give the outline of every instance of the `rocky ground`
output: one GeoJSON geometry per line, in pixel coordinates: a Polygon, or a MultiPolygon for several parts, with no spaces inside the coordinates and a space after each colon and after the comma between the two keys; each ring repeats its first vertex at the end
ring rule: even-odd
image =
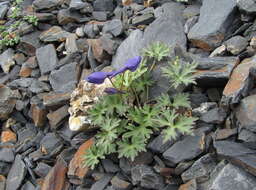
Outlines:
{"type": "MultiPolygon", "coordinates": [[[[0,112],[1,136],[0,159],[0,190],[142,190],[146,189],[169,190],[256,190],[256,90],[255,86],[256,68],[255,52],[256,48],[256,2],[252,0],[192,0],[187,3],[177,3],[170,0],[157,0],[143,4],[142,0],[127,1],[113,0],[24,0],[22,6],[24,14],[35,14],[39,20],[38,27],[28,25],[21,27],[21,41],[18,46],[0,51],[0,112]],[[76,108],[83,110],[84,104],[75,101],[86,94],[83,90],[83,78],[93,70],[99,70],[110,65],[118,69],[127,59],[140,54],[142,49],[155,41],[163,41],[173,48],[172,54],[188,62],[196,61],[199,65],[195,74],[197,85],[189,89],[194,115],[199,117],[193,136],[182,136],[175,141],[171,140],[163,144],[161,134],[154,134],[148,146],[147,152],[142,153],[132,162],[124,158],[118,159],[116,155],[109,156],[93,171],[83,166],[83,154],[92,145],[94,132],[86,130],[80,131],[71,131],[69,117],[78,118],[83,115],[73,115],[76,108]]],[[[160,69],[164,64],[154,68],[154,77],[158,82],[151,90],[151,96],[155,97],[169,88],[167,79],[161,75],[160,69]]],[[[7,25],[9,21],[8,16],[11,11],[9,0],[0,0],[0,23],[7,25]]],[[[83,127],[78,121],[77,126],[83,127]]]]}

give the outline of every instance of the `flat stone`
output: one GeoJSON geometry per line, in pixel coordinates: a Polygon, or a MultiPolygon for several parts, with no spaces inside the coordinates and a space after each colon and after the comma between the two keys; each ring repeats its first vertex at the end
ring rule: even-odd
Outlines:
{"type": "Polygon", "coordinates": [[[101,45],[104,50],[110,55],[114,55],[116,52],[117,47],[118,49],[119,43],[115,40],[111,39],[109,36],[105,35],[104,35],[100,37],[101,45]]]}
{"type": "Polygon", "coordinates": [[[160,174],[155,173],[151,167],[144,165],[138,165],[134,167],[133,167],[131,171],[132,181],[133,185],[139,185],[142,187],[150,189],[162,189],[164,186],[164,182],[162,176],[158,175],[160,174]]]}
{"type": "Polygon", "coordinates": [[[209,57],[213,57],[220,56],[224,55],[226,52],[226,46],[224,45],[222,45],[218,47],[213,51],[212,52],[209,57]]]}
{"type": "Polygon", "coordinates": [[[47,112],[46,108],[40,104],[36,105],[38,104],[32,104],[31,107],[31,112],[33,121],[35,125],[35,126],[39,127],[43,127],[45,125],[46,121],[47,117],[46,119],[47,112]]]}
{"type": "Polygon", "coordinates": [[[31,84],[28,89],[33,93],[39,94],[40,93],[45,92],[49,92],[51,89],[50,85],[47,83],[37,80],[33,80],[31,84]]]}
{"type": "Polygon", "coordinates": [[[41,152],[45,155],[53,156],[60,152],[63,146],[63,141],[53,133],[47,133],[42,139],[40,143],[40,148],[41,152]]]}
{"type": "Polygon", "coordinates": [[[51,71],[57,66],[58,60],[55,48],[52,44],[49,44],[37,49],[36,51],[36,55],[40,70],[42,75],[49,73],[51,71]]]}
{"type": "Polygon", "coordinates": [[[49,121],[50,125],[52,129],[57,129],[57,127],[59,127],[65,120],[69,115],[68,110],[69,106],[68,105],[64,105],[64,106],[60,108],[55,111],[48,114],[47,113],[47,117],[49,121]]]}
{"type": "Polygon", "coordinates": [[[9,173],[8,174],[6,184],[6,190],[18,190],[22,183],[25,177],[26,173],[27,172],[26,167],[21,157],[21,155],[16,155],[15,160],[11,168],[9,173]]]}
{"type": "Polygon", "coordinates": [[[15,65],[14,57],[14,53],[13,49],[11,49],[9,48],[0,55],[0,65],[2,69],[5,73],[9,73],[12,66],[15,65]]]}
{"type": "Polygon", "coordinates": [[[196,24],[198,20],[198,16],[194,16],[194,17],[188,19],[185,24],[184,27],[184,31],[187,35],[188,34],[191,28],[196,24]]]}
{"type": "Polygon", "coordinates": [[[3,85],[0,85],[0,119],[7,119],[9,115],[10,114],[11,114],[15,106],[16,102],[16,100],[12,98],[13,91],[8,87],[3,85]]]}
{"type": "Polygon", "coordinates": [[[83,9],[87,4],[81,0],[71,0],[69,6],[70,10],[73,11],[83,9]]]}
{"type": "Polygon", "coordinates": [[[223,140],[228,138],[237,134],[237,128],[230,129],[226,128],[228,129],[220,129],[216,131],[216,135],[215,139],[218,140],[223,140]]]}
{"type": "Polygon", "coordinates": [[[95,20],[100,21],[107,21],[108,16],[107,12],[103,11],[93,11],[92,15],[95,20]]]}
{"type": "Polygon", "coordinates": [[[58,26],[52,26],[51,28],[41,33],[41,35],[39,37],[40,40],[44,42],[64,42],[66,39],[70,34],[71,33],[67,32],[60,27],[58,26]]]}
{"type": "Polygon", "coordinates": [[[234,19],[234,15],[236,12],[236,0],[218,0],[214,1],[208,0],[204,0],[202,6],[200,10],[200,14],[198,23],[193,26],[188,34],[188,39],[196,46],[208,51],[212,50],[220,45],[224,38],[225,38],[225,34],[232,23],[234,19]]]}
{"type": "Polygon", "coordinates": [[[117,175],[111,179],[111,183],[114,188],[121,190],[127,190],[131,188],[132,184],[127,181],[122,179],[117,175]]]}
{"type": "Polygon", "coordinates": [[[110,12],[114,10],[114,4],[113,0],[95,0],[93,3],[93,7],[95,11],[110,11],[110,12]]]}
{"type": "Polygon", "coordinates": [[[99,30],[98,25],[94,24],[85,24],[84,28],[83,29],[84,32],[86,36],[90,38],[94,38],[98,35],[100,31],[99,30]]]}
{"type": "Polygon", "coordinates": [[[42,10],[50,10],[55,8],[59,5],[61,4],[61,0],[36,0],[33,2],[33,6],[37,11],[42,10]]]}
{"type": "MultiPolygon", "coordinates": [[[[0,162],[0,173],[3,175],[7,176],[11,168],[12,164],[4,162],[0,162]]],[[[5,190],[4,188],[3,190],[5,190]]]]}
{"type": "Polygon", "coordinates": [[[106,159],[102,160],[103,169],[104,168],[106,173],[115,173],[119,171],[121,169],[118,167],[119,166],[115,164],[112,160],[108,159],[106,159]]]}
{"type": "Polygon", "coordinates": [[[51,169],[52,167],[47,164],[43,163],[44,162],[39,162],[35,169],[33,171],[40,177],[45,178],[51,169]]]}
{"type": "Polygon", "coordinates": [[[36,17],[37,17],[39,22],[45,22],[49,21],[56,20],[56,15],[55,15],[51,13],[40,13],[36,12],[38,13],[34,13],[36,17]]]}
{"type": "Polygon", "coordinates": [[[237,143],[230,141],[216,141],[214,144],[214,146],[216,150],[218,155],[227,159],[233,163],[234,164],[239,166],[243,168],[247,171],[255,176],[256,174],[256,165],[255,161],[256,157],[256,150],[253,150],[246,147],[242,144],[241,143],[237,143]]]}
{"type": "Polygon", "coordinates": [[[229,190],[234,189],[245,190],[254,189],[256,185],[256,182],[255,177],[247,173],[243,170],[231,164],[229,164],[222,168],[222,169],[214,179],[208,189],[221,190],[229,190]]]}
{"type": "Polygon", "coordinates": [[[197,181],[194,179],[187,182],[187,183],[180,186],[178,190],[197,190],[197,181]]]}
{"type": "Polygon", "coordinates": [[[2,175],[0,175],[0,190],[5,190],[6,184],[6,177],[2,175]]]}
{"type": "Polygon", "coordinates": [[[248,14],[253,14],[253,16],[256,12],[256,2],[253,0],[238,0],[237,3],[237,5],[240,10],[241,11],[248,14]]]}
{"type": "Polygon", "coordinates": [[[191,160],[196,157],[200,155],[205,149],[205,136],[203,135],[201,136],[188,136],[186,137],[182,140],[177,142],[173,145],[166,151],[163,153],[163,157],[167,160],[171,162],[173,164],[178,164],[178,163],[191,160]]]}
{"type": "Polygon", "coordinates": [[[92,48],[93,55],[97,61],[102,62],[104,61],[102,60],[105,60],[108,56],[106,52],[105,50],[104,52],[104,48],[103,50],[101,39],[88,39],[87,41],[88,43],[92,48]]]}
{"type": "Polygon", "coordinates": [[[16,143],[17,139],[17,137],[15,133],[10,130],[4,130],[6,131],[2,131],[1,136],[1,142],[3,143],[7,142],[11,142],[16,143]]]}
{"type": "Polygon", "coordinates": [[[166,141],[168,142],[163,142],[163,135],[160,135],[158,136],[151,141],[148,145],[147,148],[156,153],[162,153],[164,152],[176,142],[176,140],[171,140],[173,139],[166,141]]]}
{"type": "Polygon", "coordinates": [[[196,4],[194,5],[190,5],[184,9],[183,13],[183,17],[186,19],[189,19],[196,16],[200,15],[200,6],[196,4]]]}
{"type": "Polygon", "coordinates": [[[64,25],[75,22],[81,23],[90,21],[90,18],[83,15],[76,11],[77,12],[72,12],[68,9],[60,9],[62,10],[58,11],[57,19],[59,24],[62,25],[64,25]]]}
{"type": "Polygon", "coordinates": [[[106,22],[103,27],[102,32],[105,33],[109,33],[116,37],[116,36],[120,36],[118,35],[122,34],[123,30],[123,24],[121,20],[117,19],[113,19],[113,20],[106,22]]]}
{"type": "Polygon", "coordinates": [[[78,64],[74,62],[63,66],[59,69],[58,70],[54,70],[51,72],[49,80],[50,80],[50,83],[53,89],[56,93],[67,93],[73,91],[76,87],[76,85],[78,81],[78,77],[80,72],[80,68],[78,64]]]}
{"type": "Polygon", "coordinates": [[[227,51],[228,51],[234,55],[238,55],[240,53],[244,50],[245,50],[248,44],[247,39],[241,36],[235,36],[233,37],[228,40],[224,42],[225,47],[226,45],[227,51]]]}
{"type": "Polygon", "coordinates": [[[70,98],[70,93],[59,93],[51,92],[43,96],[43,102],[44,106],[49,107],[47,108],[57,107],[57,108],[69,102],[70,98]]]}
{"type": "Polygon", "coordinates": [[[147,25],[151,23],[155,20],[155,17],[152,11],[151,13],[147,13],[140,15],[135,16],[132,20],[132,25],[136,26],[143,25],[147,25]]]}
{"type": "Polygon", "coordinates": [[[207,113],[208,111],[212,109],[217,108],[217,103],[213,102],[203,102],[205,103],[201,103],[200,106],[192,110],[192,112],[195,116],[200,117],[207,113]]]}
{"type": "Polygon", "coordinates": [[[200,118],[200,120],[206,123],[215,124],[222,124],[225,120],[227,116],[227,114],[224,109],[219,108],[215,108],[203,114],[200,118]]]}
{"type": "Polygon", "coordinates": [[[105,188],[111,180],[113,176],[112,174],[105,174],[103,177],[91,186],[90,190],[104,190],[105,188]]]}
{"type": "Polygon", "coordinates": [[[67,54],[70,54],[78,52],[78,48],[76,43],[77,37],[75,34],[70,34],[66,39],[65,47],[67,54]]]}
{"type": "Polygon", "coordinates": [[[253,132],[256,132],[256,120],[255,116],[256,112],[256,100],[255,102],[256,95],[251,95],[253,96],[249,96],[243,99],[242,100],[238,107],[237,107],[235,111],[235,115],[237,122],[237,123],[240,128],[244,128],[253,132]]]}
{"type": "Polygon", "coordinates": [[[248,130],[244,129],[243,129],[239,132],[238,136],[238,140],[240,140],[246,142],[256,142],[256,134],[248,130]]]}
{"type": "Polygon", "coordinates": [[[7,12],[9,7],[8,3],[4,2],[3,2],[1,3],[0,4],[0,20],[4,19],[5,16],[7,12]]]}
{"type": "Polygon", "coordinates": [[[1,148],[0,151],[0,160],[1,162],[5,162],[12,163],[13,162],[15,158],[14,151],[10,148],[1,148]]]}
{"type": "Polygon", "coordinates": [[[45,177],[41,190],[61,190],[65,189],[66,180],[67,166],[66,162],[62,159],[58,159],[54,166],[50,171],[46,177],[45,177]]]}
{"type": "Polygon", "coordinates": [[[183,181],[186,182],[187,182],[194,179],[199,183],[202,183],[207,181],[210,179],[210,175],[216,165],[216,161],[213,155],[209,154],[206,154],[206,155],[197,160],[192,166],[181,175],[183,181]]]}
{"type": "Polygon", "coordinates": [[[67,175],[68,175],[69,178],[73,178],[77,179],[82,180],[85,175],[86,175],[89,170],[89,168],[84,166],[84,156],[86,151],[92,146],[94,142],[93,139],[89,139],[89,140],[83,143],[79,148],[72,159],[69,164],[68,171],[67,175]]]}
{"type": "Polygon", "coordinates": [[[21,188],[21,190],[36,190],[36,188],[31,182],[27,181],[21,188]]]}

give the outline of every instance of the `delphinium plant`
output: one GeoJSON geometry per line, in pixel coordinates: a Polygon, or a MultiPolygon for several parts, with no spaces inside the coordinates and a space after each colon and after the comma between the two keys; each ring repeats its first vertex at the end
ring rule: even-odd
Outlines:
{"type": "MultiPolygon", "coordinates": [[[[105,91],[107,95],[103,96],[89,111],[88,113],[93,125],[98,126],[99,129],[95,137],[94,145],[88,149],[84,156],[85,165],[93,169],[107,155],[113,153],[117,153],[119,157],[125,157],[129,159],[134,160],[138,153],[146,150],[146,146],[152,134],[160,129],[164,136],[164,141],[176,138],[179,133],[184,134],[189,134],[197,118],[187,114],[190,108],[189,96],[185,93],[178,93],[171,97],[167,94],[163,94],[154,100],[149,100],[148,92],[150,87],[155,83],[151,78],[151,73],[154,68],[155,64],[160,64],[160,61],[169,56],[170,50],[167,45],[157,42],[144,51],[143,57],[139,56],[129,59],[120,70],[109,72],[95,72],[89,75],[86,79],[89,83],[100,84],[106,80],[110,80],[113,86],[112,88],[106,88],[105,91]]],[[[170,79],[170,87],[176,88],[180,85],[186,85],[195,83],[193,76],[196,66],[194,63],[185,65],[180,63],[178,57],[174,61],[170,61],[168,67],[162,69],[163,74],[170,79]]]]}

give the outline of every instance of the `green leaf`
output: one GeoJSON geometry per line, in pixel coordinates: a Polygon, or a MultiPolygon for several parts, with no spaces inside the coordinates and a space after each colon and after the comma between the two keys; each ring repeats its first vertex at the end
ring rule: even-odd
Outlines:
{"type": "Polygon", "coordinates": [[[157,102],[156,106],[160,109],[164,109],[172,105],[172,103],[168,94],[160,94],[162,95],[158,96],[156,100],[157,100],[157,102]]]}
{"type": "Polygon", "coordinates": [[[105,105],[100,102],[99,102],[95,104],[92,108],[88,110],[88,114],[94,125],[102,125],[100,124],[104,123],[105,118],[105,114],[107,110],[107,106],[106,108],[105,105]]]}
{"type": "Polygon", "coordinates": [[[179,93],[174,96],[173,97],[173,101],[172,106],[177,109],[181,107],[190,108],[189,95],[185,93],[179,93]]]}
{"type": "Polygon", "coordinates": [[[88,149],[85,153],[84,158],[84,165],[92,169],[94,169],[96,165],[97,166],[100,161],[100,159],[104,159],[105,157],[101,148],[94,145],[88,149]]]}
{"type": "Polygon", "coordinates": [[[127,110],[129,107],[123,100],[121,96],[118,94],[114,95],[112,95],[106,96],[104,97],[103,104],[106,109],[106,114],[109,115],[115,115],[116,112],[121,115],[125,115],[124,114],[127,110]]]}
{"type": "Polygon", "coordinates": [[[139,135],[140,137],[145,139],[149,139],[151,134],[153,133],[153,130],[146,126],[141,125],[141,126],[128,125],[126,128],[128,131],[123,134],[123,138],[127,138],[134,137],[139,135]]]}
{"type": "Polygon", "coordinates": [[[152,44],[144,51],[144,55],[151,58],[155,58],[157,61],[161,61],[164,57],[167,57],[170,53],[170,48],[164,43],[160,42],[156,42],[152,44]]]}

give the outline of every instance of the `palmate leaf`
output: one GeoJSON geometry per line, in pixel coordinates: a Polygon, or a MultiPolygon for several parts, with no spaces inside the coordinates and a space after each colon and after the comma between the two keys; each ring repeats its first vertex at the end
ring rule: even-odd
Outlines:
{"type": "Polygon", "coordinates": [[[181,107],[189,108],[191,107],[189,99],[189,95],[185,93],[179,93],[173,96],[173,101],[172,106],[177,109],[181,107]]]}
{"type": "Polygon", "coordinates": [[[105,116],[106,110],[107,112],[107,107],[105,107],[105,105],[100,102],[98,103],[96,103],[92,108],[88,110],[88,114],[91,120],[94,125],[100,125],[104,122],[105,116]]]}
{"type": "Polygon", "coordinates": [[[195,84],[195,81],[193,73],[197,72],[196,71],[197,64],[196,63],[186,64],[181,64],[178,58],[176,58],[174,62],[170,62],[168,66],[169,67],[162,68],[163,75],[169,78],[170,81],[172,86],[175,88],[179,87],[178,86],[183,84],[184,85],[195,84]]]}
{"type": "Polygon", "coordinates": [[[172,103],[168,94],[162,94],[158,97],[157,97],[156,101],[157,101],[156,107],[160,109],[164,109],[170,106],[172,106],[172,103]]]}
{"type": "Polygon", "coordinates": [[[127,138],[139,136],[142,138],[147,139],[149,139],[151,134],[153,133],[153,130],[146,126],[141,125],[141,126],[128,125],[126,128],[128,131],[123,134],[123,138],[127,138]]]}
{"type": "Polygon", "coordinates": [[[105,96],[103,100],[103,105],[105,108],[103,109],[106,109],[106,114],[111,116],[115,116],[115,112],[121,115],[122,115],[126,112],[129,107],[127,104],[126,105],[122,98],[119,94],[115,94],[117,95],[113,95],[105,96]]]}
{"type": "Polygon", "coordinates": [[[84,165],[92,169],[94,169],[96,165],[100,162],[100,159],[104,159],[105,157],[103,152],[101,148],[94,145],[88,149],[85,153],[84,158],[84,165]]]}
{"type": "Polygon", "coordinates": [[[170,48],[164,43],[160,42],[156,42],[152,44],[146,49],[145,48],[144,55],[151,58],[155,58],[157,61],[161,61],[164,57],[167,57],[170,53],[170,48]]]}
{"type": "Polygon", "coordinates": [[[131,159],[133,162],[136,156],[137,156],[139,152],[146,151],[146,145],[143,138],[137,137],[133,137],[130,139],[124,138],[123,140],[117,143],[119,148],[118,149],[119,158],[124,157],[131,159]]]}

